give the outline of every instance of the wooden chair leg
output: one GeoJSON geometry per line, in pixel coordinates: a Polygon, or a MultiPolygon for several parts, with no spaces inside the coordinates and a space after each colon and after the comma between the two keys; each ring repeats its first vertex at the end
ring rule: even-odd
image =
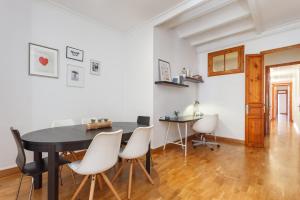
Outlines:
{"type": "Polygon", "coordinates": [[[131,197],[132,182],[132,178],[133,168],[133,164],[134,164],[133,160],[130,160],[130,164],[129,177],[128,192],[128,199],[132,198],[131,197]]]}
{"type": "Polygon", "coordinates": [[[151,177],[146,170],[142,163],[139,159],[136,159],[138,163],[145,175],[147,177],[151,184],[155,184],[154,183],[151,177]]]}
{"type": "Polygon", "coordinates": [[[101,173],[102,176],[105,182],[113,193],[118,200],[122,200],[121,199],[118,194],[114,188],[112,184],[104,173],[101,173]]]}
{"type": "Polygon", "coordinates": [[[122,162],[120,167],[114,176],[111,181],[113,183],[120,174],[124,166],[122,162]]]}
{"type": "Polygon", "coordinates": [[[97,178],[100,191],[101,190],[103,189],[102,177],[99,175],[97,175],[97,178]]]}
{"type": "Polygon", "coordinates": [[[75,200],[82,189],[89,177],[87,174],[83,179],[79,186],[73,195],[71,199],[71,200],[75,200]]]}
{"type": "Polygon", "coordinates": [[[91,182],[90,192],[89,196],[89,200],[93,200],[95,187],[96,175],[92,175],[91,182]]]}

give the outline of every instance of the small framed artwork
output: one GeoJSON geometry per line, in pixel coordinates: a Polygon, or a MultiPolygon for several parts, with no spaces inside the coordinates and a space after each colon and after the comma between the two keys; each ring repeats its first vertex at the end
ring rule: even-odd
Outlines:
{"type": "Polygon", "coordinates": [[[84,55],[84,51],[79,49],[74,48],[69,46],[67,46],[66,49],[66,58],[78,61],[83,62],[84,55]]]}
{"type": "Polygon", "coordinates": [[[98,76],[100,75],[102,66],[100,61],[95,60],[91,59],[90,62],[90,73],[94,75],[98,75],[98,76]]]}
{"type": "Polygon", "coordinates": [[[172,81],[171,76],[171,74],[170,63],[166,61],[159,59],[158,62],[159,67],[160,79],[162,81],[167,81],[171,82],[172,81]]]}
{"type": "Polygon", "coordinates": [[[31,43],[29,43],[29,75],[42,76],[54,78],[58,78],[58,49],[51,48],[31,43]]]}
{"type": "Polygon", "coordinates": [[[67,85],[71,87],[84,87],[84,84],[85,72],[83,67],[79,66],[72,65],[68,65],[67,68],[67,85]]]}

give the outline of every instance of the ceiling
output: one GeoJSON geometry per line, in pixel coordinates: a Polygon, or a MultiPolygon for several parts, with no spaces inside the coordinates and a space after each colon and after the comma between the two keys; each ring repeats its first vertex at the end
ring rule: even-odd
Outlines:
{"type": "Polygon", "coordinates": [[[85,15],[94,19],[106,25],[121,31],[125,31],[135,26],[137,26],[150,19],[164,12],[182,2],[184,0],[49,0],[51,1],[75,11],[81,14],[85,15]]]}
{"type": "Polygon", "coordinates": [[[200,51],[208,51],[226,47],[235,44],[244,42],[246,40],[254,38],[261,35],[265,35],[278,30],[286,30],[287,28],[300,27],[300,0],[200,0],[48,0],[63,6],[94,19],[102,23],[121,31],[126,31],[134,27],[142,24],[158,16],[167,16],[165,20],[159,22],[158,25],[176,31],[178,37],[186,40],[200,51]],[[174,13],[176,9],[181,11],[174,13]],[[188,7],[185,5],[193,5],[188,7]]]}
{"type": "Polygon", "coordinates": [[[169,20],[164,22],[161,26],[175,30],[180,38],[187,40],[191,45],[197,47],[199,51],[218,48],[218,45],[222,44],[225,46],[242,42],[250,38],[261,35],[277,28],[293,24],[297,24],[300,25],[300,14],[299,10],[300,4],[300,0],[216,0],[209,0],[176,16],[169,20]]]}

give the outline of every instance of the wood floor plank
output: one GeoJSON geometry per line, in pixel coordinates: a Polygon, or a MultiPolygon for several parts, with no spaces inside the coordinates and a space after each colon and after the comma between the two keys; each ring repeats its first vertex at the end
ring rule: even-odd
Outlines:
{"type": "MultiPolygon", "coordinates": [[[[280,124],[272,123],[271,132],[271,136],[266,138],[266,149],[247,148],[242,145],[230,143],[221,143],[221,148],[217,150],[213,151],[205,147],[199,147],[195,149],[189,146],[187,159],[185,159],[181,148],[169,146],[165,151],[159,151],[153,154],[154,166],[151,175],[155,185],[150,185],[141,170],[135,170],[132,182],[132,190],[131,199],[136,200],[197,200],[201,199],[210,200],[294,200],[299,199],[300,193],[300,135],[289,122],[280,124]]],[[[9,176],[0,178],[0,199],[7,200],[14,199],[17,189],[19,174],[9,176]]],[[[63,170],[63,178],[64,184],[60,188],[60,199],[65,200],[69,200],[83,178],[82,176],[76,174],[77,185],[74,185],[71,173],[67,170],[63,170]]],[[[114,183],[114,186],[122,199],[127,199],[128,173],[121,173],[114,183]]],[[[43,188],[33,192],[33,200],[47,199],[47,173],[43,177],[43,188]]],[[[107,186],[101,192],[97,186],[95,189],[95,199],[116,199],[107,186]]],[[[20,194],[20,199],[27,199],[30,187],[30,178],[24,176],[24,180],[20,194]]],[[[86,184],[80,193],[80,199],[88,199],[89,194],[90,184],[86,184]]],[[[112,169],[107,173],[109,178],[112,178],[116,170],[112,169]]],[[[129,172],[129,166],[127,163],[124,167],[124,172],[129,172]]]]}

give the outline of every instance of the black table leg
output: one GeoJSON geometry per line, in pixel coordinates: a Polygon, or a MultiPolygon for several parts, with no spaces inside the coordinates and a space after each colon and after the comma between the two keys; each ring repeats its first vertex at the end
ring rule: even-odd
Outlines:
{"type": "Polygon", "coordinates": [[[146,156],[146,169],[149,174],[151,173],[151,146],[149,143],[149,148],[147,153],[146,156]]]}
{"type": "Polygon", "coordinates": [[[48,157],[48,200],[58,200],[58,162],[59,154],[60,153],[56,152],[55,145],[51,145],[49,148],[48,157]]]}
{"type": "MultiPolygon", "coordinates": [[[[42,174],[35,176],[34,177],[34,189],[40,189],[42,186],[42,174]]],[[[38,163],[41,163],[42,161],[42,153],[40,152],[34,152],[34,161],[38,163]]]]}

